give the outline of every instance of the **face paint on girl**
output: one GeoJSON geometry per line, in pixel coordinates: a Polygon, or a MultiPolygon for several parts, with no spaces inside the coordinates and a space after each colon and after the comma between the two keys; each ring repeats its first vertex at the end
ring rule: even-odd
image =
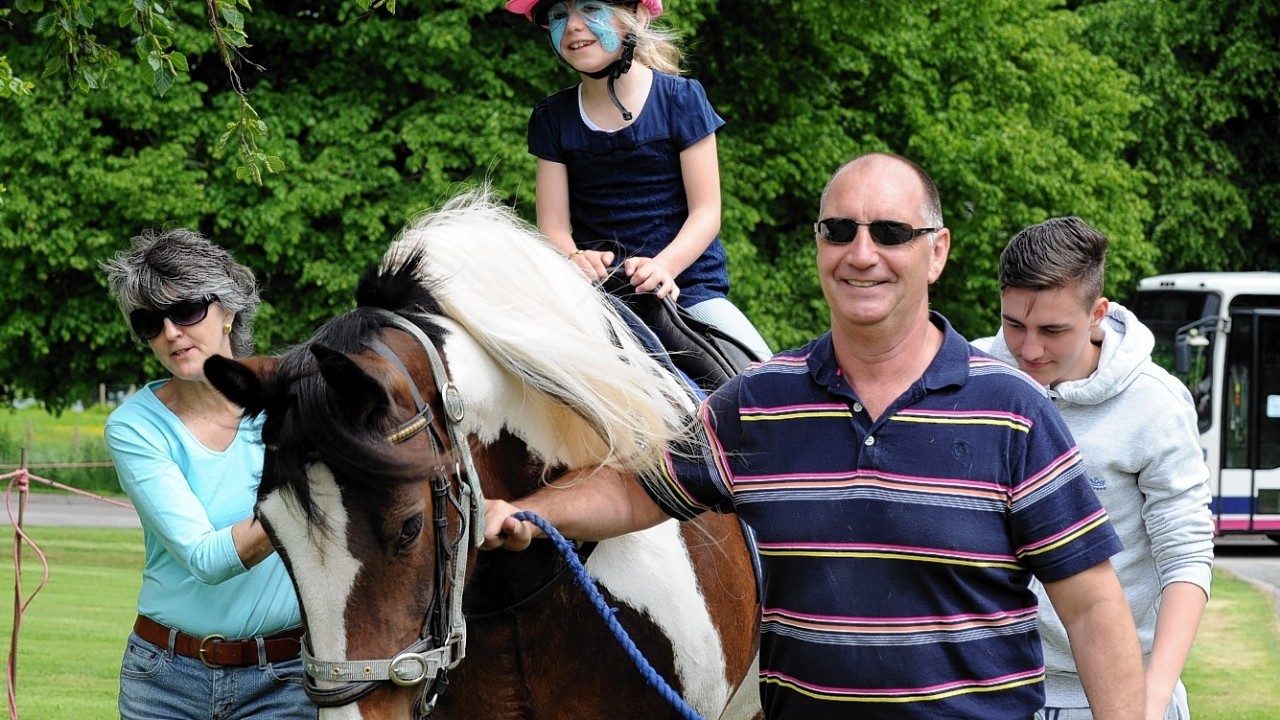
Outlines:
{"type": "Polygon", "coordinates": [[[569,2],[559,2],[549,8],[547,16],[551,43],[557,54],[563,55],[561,48],[561,41],[572,13],[576,11],[582,18],[589,31],[596,36],[605,51],[611,53],[617,51],[621,44],[621,40],[612,22],[614,10],[612,4],[599,0],[588,0],[579,3],[569,2]]]}

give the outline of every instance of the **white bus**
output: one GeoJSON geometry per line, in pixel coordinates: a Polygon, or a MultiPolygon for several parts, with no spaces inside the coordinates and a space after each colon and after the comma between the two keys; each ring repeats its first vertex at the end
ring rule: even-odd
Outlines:
{"type": "Polygon", "coordinates": [[[1155,360],[1186,383],[1196,404],[1204,456],[1211,472],[1216,529],[1219,534],[1261,533],[1280,543],[1280,272],[1174,273],[1140,280],[1133,310],[1155,335],[1155,360]]]}

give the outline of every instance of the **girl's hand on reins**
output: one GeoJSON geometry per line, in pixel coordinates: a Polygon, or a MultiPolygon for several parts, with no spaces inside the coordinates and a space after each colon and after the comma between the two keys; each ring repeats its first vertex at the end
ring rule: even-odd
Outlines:
{"type": "Polygon", "coordinates": [[[632,286],[639,292],[653,292],[660,298],[669,296],[673,302],[679,298],[680,290],[675,281],[674,275],[669,267],[663,261],[656,258],[632,257],[624,261],[623,266],[632,286]]]}
{"type": "Polygon", "coordinates": [[[533,524],[511,517],[522,509],[505,501],[485,499],[485,531],[484,540],[480,547],[482,550],[503,549],[517,551],[526,550],[533,538],[543,535],[533,524]]]}
{"type": "Polygon", "coordinates": [[[585,250],[579,249],[569,256],[570,261],[581,270],[588,279],[594,282],[602,280],[607,276],[615,258],[615,254],[610,251],[585,250]]]}

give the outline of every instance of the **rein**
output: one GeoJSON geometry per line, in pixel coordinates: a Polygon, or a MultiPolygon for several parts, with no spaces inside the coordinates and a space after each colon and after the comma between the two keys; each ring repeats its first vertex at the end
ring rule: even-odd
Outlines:
{"type": "Polygon", "coordinates": [[[530,511],[520,511],[513,514],[516,519],[528,522],[538,527],[559,550],[564,557],[578,584],[585,592],[602,619],[649,684],[686,720],[704,720],[701,716],[681,697],[651,665],[615,617],[615,609],[610,607],[579,559],[576,548],[542,517],[530,511]]]}
{"type": "MultiPolygon", "coordinates": [[[[447,685],[447,671],[457,666],[466,655],[466,621],[461,604],[469,554],[468,537],[477,548],[483,540],[483,494],[468,440],[460,425],[466,411],[459,391],[450,379],[439,352],[424,332],[402,315],[378,308],[365,308],[395,328],[414,336],[427,354],[444,410],[444,419],[456,458],[453,474],[438,473],[432,478],[433,514],[437,548],[436,593],[425,616],[419,639],[388,660],[321,660],[311,655],[305,637],[302,646],[306,694],[318,707],[334,707],[349,704],[363,698],[384,681],[407,687],[423,685],[420,708],[423,717],[429,716],[441,692],[447,685]],[[452,545],[447,540],[446,504],[457,508],[463,526],[452,545]],[[449,493],[453,479],[459,479],[457,498],[449,493]],[[335,687],[320,687],[319,681],[341,683],[335,687]]],[[[392,444],[400,444],[425,429],[430,429],[432,445],[439,450],[443,442],[431,423],[432,412],[401,360],[382,341],[374,340],[367,345],[406,375],[418,413],[383,439],[392,444]]]]}

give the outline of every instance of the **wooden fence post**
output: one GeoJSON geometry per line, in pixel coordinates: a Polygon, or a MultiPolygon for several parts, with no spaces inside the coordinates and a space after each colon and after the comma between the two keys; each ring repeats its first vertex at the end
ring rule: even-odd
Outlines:
{"type": "Polygon", "coordinates": [[[21,451],[19,476],[18,480],[19,500],[14,537],[14,551],[15,565],[13,621],[7,667],[7,684],[9,707],[12,715],[16,718],[16,705],[17,651],[22,611],[21,568],[22,552],[22,532],[24,511],[29,493],[29,483],[26,473],[28,465],[27,448],[23,447],[21,451]]]}

